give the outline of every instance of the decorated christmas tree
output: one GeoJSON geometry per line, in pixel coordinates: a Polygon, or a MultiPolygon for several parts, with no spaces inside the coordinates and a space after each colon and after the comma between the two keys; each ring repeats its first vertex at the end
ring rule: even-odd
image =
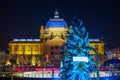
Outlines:
{"type": "Polygon", "coordinates": [[[88,36],[89,34],[86,29],[84,25],[83,26],[83,21],[79,19],[76,17],[74,17],[74,19],[72,23],[72,25],[69,30],[67,34],[65,46],[64,44],[64,53],[62,58],[60,70],[60,74],[59,75],[61,80],[91,80],[90,75],[90,74],[92,70],[92,66],[95,65],[95,62],[93,62],[93,56],[88,53],[92,50],[94,49],[89,46],[89,42],[90,43],[88,36]]]}

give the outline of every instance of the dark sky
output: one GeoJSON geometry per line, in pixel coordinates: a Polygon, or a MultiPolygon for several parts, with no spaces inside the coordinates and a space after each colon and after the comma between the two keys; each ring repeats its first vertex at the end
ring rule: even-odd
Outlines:
{"type": "Polygon", "coordinates": [[[10,38],[32,38],[39,37],[39,30],[41,25],[45,25],[49,18],[53,18],[54,12],[57,7],[58,10],[61,18],[64,18],[67,23],[70,24],[71,21],[75,15],[76,15],[83,20],[84,24],[89,32],[90,34],[89,36],[93,38],[103,38],[105,43],[114,45],[120,43],[120,19],[120,6],[118,2],[115,2],[118,0],[42,0],[1,0],[0,3],[0,39],[0,49],[7,49],[8,47],[8,42],[10,38]]]}

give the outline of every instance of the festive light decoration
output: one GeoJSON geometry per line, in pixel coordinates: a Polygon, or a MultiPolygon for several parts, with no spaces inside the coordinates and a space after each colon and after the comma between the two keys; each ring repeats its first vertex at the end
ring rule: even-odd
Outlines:
{"type": "Polygon", "coordinates": [[[61,64],[60,75],[59,73],[60,79],[61,80],[91,80],[90,73],[92,72],[92,68],[91,68],[94,64],[95,66],[95,62],[93,62],[93,56],[88,54],[91,50],[95,50],[89,46],[90,40],[88,38],[88,33],[85,27],[84,25],[83,27],[83,23],[82,20],[81,20],[76,17],[75,16],[72,26],[71,25],[70,30],[68,31],[66,39],[67,43],[65,43],[64,47],[65,45],[64,53],[61,64]],[[76,61],[74,60],[76,60],[75,58],[80,59],[76,61]],[[84,60],[81,60],[82,59],[84,60]]]}

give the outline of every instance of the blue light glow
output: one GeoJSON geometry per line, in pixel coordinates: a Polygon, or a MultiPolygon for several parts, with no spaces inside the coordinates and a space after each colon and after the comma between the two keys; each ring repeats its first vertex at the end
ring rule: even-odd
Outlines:
{"type": "Polygon", "coordinates": [[[34,39],[34,41],[40,41],[40,39],[34,39]]]}
{"type": "Polygon", "coordinates": [[[100,39],[88,39],[91,41],[100,41],[100,39]]]}
{"type": "Polygon", "coordinates": [[[27,41],[33,41],[33,39],[27,39],[27,41]]]}
{"type": "Polygon", "coordinates": [[[32,41],[37,42],[41,40],[36,38],[35,39],[29,38],[30,39],[26,39],[20,38],[22,39],[13,39],[14,42],[20,42],[18,41],[24,42],[24,41],[28,42],[32,41]]]}
{"type": "Polygon", "coordinates": [[[26,41],[26,39],[20,39],[20,41],[26,41]]]}
{"type": "MultiPolygon", "coordinates": [[[[92,49],[89,45],[90,44],[88,36],[89,36],[89,34],[86,29],[82,24],[83,24],[81,20],[76,18],[73,23],[73,26],[71,26],[69,32],[68,30],[68,35],[70,35],[66,37],[66,41],[67,43],[65,45],[64,53],[61,64],[60,71],[60,75],[59,73],[60,79],[61,80],[91,80],[91,79],[90,75],[93,70],[93,69],[90,68],[93,66],[95,66],[95,62],[93,62],[93,58],[95,58],[91,55],[89,55],[89,52],[92,51],[93,47],[92,49]]],[[[98,41],[96,38],[95,41],[98,41]]]]}
{"type": "Polygon", "coordinates": [[[104,80],[115,80],[110,77],[105,77],[101,79],[104,80]]]}
{"type": "Polygon", "coordinates": [[[46,28],[53,27],[62,27],[67,28],[67,23],[62,19],[51,19],[47,22],[46,27],[46,28]]]}
{"type": "Polygon", "coordinates": [[[19,41],[19,39],[13,39],[13,41],[19,41]]]}

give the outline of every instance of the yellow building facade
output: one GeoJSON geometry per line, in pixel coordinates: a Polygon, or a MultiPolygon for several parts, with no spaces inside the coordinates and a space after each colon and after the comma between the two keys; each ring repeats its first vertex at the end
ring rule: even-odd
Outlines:
{"type": "MultiPolygon", "coordinates": [[[[41,26],[40,29],[40,39],[14,39],[10,40],[9,45],[9,54],[14,55],[29,55],[27,56],[31,55],[34,56],[34,55],[38,55],[38,56],[42,55],[42,60],[45,60],[45,63],[49,63],[53,64],[55,67],[59,67],[60,62],[63,52],[63,47],[64,49],[63,45],[66,41],[66,33],[69,29],[68,25],[67,24],[63,18],[59,18],[59,14],[57,10],[56,10],[54,14],[54,18],[50,18],[46,24],[45,26],[41,26]]],[[[103,58],[104,54],[104,44],[103,40],[97,39],[90,39],[90,46],[92,46],[93,48],[93,46],[97,49],[99,56],[103,56],[101,57],[100,57],[103,61],[104,57],[103,58]]],[[[32,61],[31,65],[36,64],[34,60],[36,59],[31,58],[32,61]]],[[[93,52],[89,53],[95,55],[95,53],[93,52]]],[[[39,64],[43,62],[39,61],[39,64]]],[[[19,61],[18,64],[20,64],[19,61]]],[[[42,64],[43,66],[44,64],[44,63],[42,64]]]]}

